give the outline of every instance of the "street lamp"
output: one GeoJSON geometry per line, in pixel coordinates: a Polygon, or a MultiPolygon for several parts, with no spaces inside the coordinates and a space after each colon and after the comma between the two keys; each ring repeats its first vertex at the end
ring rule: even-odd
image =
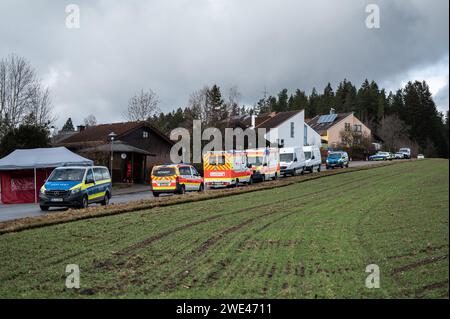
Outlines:
{"type": "Polygon", "coordinates": [[[107,136],[110,138],[111,144],[111,154],[110,163],[110,167],[111,183],[113,179],[113,146],[114,140],[117,135],[116,133],[112,132],[107,136]]]}

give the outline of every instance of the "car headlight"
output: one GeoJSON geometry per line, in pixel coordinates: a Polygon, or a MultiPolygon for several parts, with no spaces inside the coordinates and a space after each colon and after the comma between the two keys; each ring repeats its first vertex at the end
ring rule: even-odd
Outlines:
{"type": "Polygon", "coordinates": [[[81,188],[76,188],[71,190],[71,194],[76,194],[80,192],[81,190],[81,188]]]}
{"type": "Polygon", "coordinates": [[[45,194],[45,188],[43,187],[41,187],[40,192],[41,194],[45,194]]]}

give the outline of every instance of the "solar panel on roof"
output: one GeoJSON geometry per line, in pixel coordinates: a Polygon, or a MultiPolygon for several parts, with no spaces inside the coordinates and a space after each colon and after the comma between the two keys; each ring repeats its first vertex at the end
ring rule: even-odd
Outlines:
{"type": "Polygon", "coordinates": [[[323,123],[330,123],[332,122],[336,119],[337,115],[338,114],[330,114],[328,115],[324,115],[320,116],[317,122],[318,124],[323,123]]]}

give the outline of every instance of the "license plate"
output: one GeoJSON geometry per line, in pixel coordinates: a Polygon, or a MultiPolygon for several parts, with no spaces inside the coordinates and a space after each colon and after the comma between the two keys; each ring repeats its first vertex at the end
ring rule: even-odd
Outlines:
{"type": "Polygon", "coordinates": [[[63,198],[51,198],[51,201],[54,202],[63,202],[63,198]]]}

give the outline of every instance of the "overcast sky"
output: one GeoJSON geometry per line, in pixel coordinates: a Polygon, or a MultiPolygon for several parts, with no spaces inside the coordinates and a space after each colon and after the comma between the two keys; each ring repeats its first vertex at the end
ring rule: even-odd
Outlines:
{"type": "Polygon", "coordinates": [[[158,94],[161,101],[160,107],[164,112],[186,105],[191,92],[204,86],[216,83],[226,92],[229,87],[237,86],[242,95],[241,104],[252,104],[262,97],[265,87],[269,94],[276,94],[281,88],[310,90],[315,86],[320,92],[329,81],[335,89],[340,80],[347,78],[359,87],[365,78],[373,79],[389,90],[395,90],[410,80],[427,80],[440,110],[449,110],[449,0],[338,0],[138,0],[132,1],[106,0],[100,1],[0,0],[0,58],[15,53],[28,59],[44,82],[50,87],[59,127],[70,116],[77,125],[89,114],[94,114],[100,123],[123,120],[122,113],[126,108],[129,97],[141,89],[151,88],[158,94]],[[366,6],[370,3],[378,4],[380,11],[380,29],[366,28],[366,6]],[[73,3],[80,7],[80,29],[66,28],[66,6],[73,3]]]}

